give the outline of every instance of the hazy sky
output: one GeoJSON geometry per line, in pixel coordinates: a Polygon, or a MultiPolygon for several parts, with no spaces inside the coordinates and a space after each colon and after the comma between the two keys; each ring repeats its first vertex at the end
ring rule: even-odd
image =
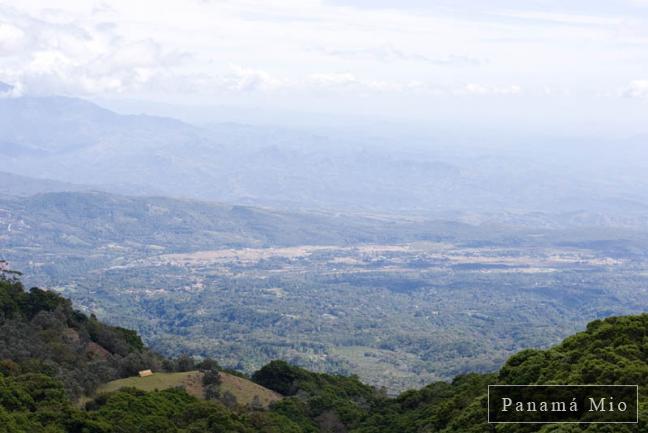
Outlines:
{"type": "Polygon", "coordinates": [[[251,106],[327,112],[372,114],[444,122],[546,127],[565,130],[633,133],[648,132],[648,59],[648,0],[585,1],[555,0],[440,0],[256,0],[138,0],[92,1],[86,0],[0,1],[0,80],[15,86],[14,94],[67,94],[76,96],[145,99],[176,103],[251,106]]]}

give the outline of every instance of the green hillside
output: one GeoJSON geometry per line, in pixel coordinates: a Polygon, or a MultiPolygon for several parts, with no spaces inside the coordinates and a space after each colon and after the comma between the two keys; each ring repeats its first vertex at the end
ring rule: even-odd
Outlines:
{"type": "Polygon", "coordinates": [[[458,377],[450,383],[434,383],[418,391],[405,392],[396,399],[384,402],[380,409],[369,415],[357,429],[357,433],[420,432],[487,432],[491,431],[520,432],[648,432],[648,313],[637,316],[615,317],[591,322],[585,331],[565,339],[562,343],[548,350],[525,350],[511,357],[497,374],[487,375],[469,375],[458,377]],[[489,384],[638,384],[640,392],[640,425],[584,425],[576,427],[568,425],[531,425],[527,426],[513,425],[499,426],[495,429],[484,422],[487,418],[486,407],[486,391],[489,384]]]}
{"type": "Polygon", "coordinates": [[[151,376],[145,377],[136,376],[112,381],[102,385],[97,389],[96,394],[98,395],[117,391],[123,388],[135,388],[144,391],[152,391],[180,387],[184,388],[189,394],[199,398],[203,398],[202,389],[202,373],[195,371],[189,372],[156,373],[151,376]]]}
{"type": "MultiPolygon", "coordinates": [[[[123,388],[134,388],[144,391],[153,391],[174,388],[184,388],[188,394],[200,399],[205,398],[203,382],[204,373],[199,371],[190,371],[188,372],[155,372],[152,376],[142,377],[136,376],[112,381],[102,385],[96,390],[96,395],[104,394],[117,391],[123,388]]],[[[217,389],[221,396],[228,393],[234,397],[236,404],[247,407],[256,404],[264,408],[268,408],[270,404],[281,399],[280,394],[263,387],[245,378],[221,371],[218,376],[220,380],[217,389]]]]}
{"type": "Polygon", "coordinates": [[[238,404],[246,406],[253,406],[267,408],[273,403],[281,400],[282,395],[274,391],[268,389],[245,378],[225,372],[220,372],[221,382],[219,385],[219,389],[222,395],[229,393],[235,397],[238,404]]]}
{"type": "Polygon", "coordinates": [[[131,331],[107,326],[74,310],[68,301],[55,294],[36,289],[26,293],[19,282],[4,270],[0,275],[0,350],[0,433],[167,433],[229,432],[252,433],[458,433],[505,432],[509,433],[552,432],[648,432],[648,314],[611,318],[591,322],[585,331],[568,338],[550,350],[525,350],[510,358],[498,373],[462,375],[449,382],[439,382],[389,398],[381,391],[364,384],[356,377],[314,373],[277,360],[254,373],[251,381],[231,374],[216,375],[218,365],[212,361],[196,364],[190,359],[166,360],[157,358],[144,348],[138,336],[131,331]],[[490,425],[486,423],[486,396],[487,384],[506,384],[586,383],[595,384],[638,384],[640,388],[640,421],[638,425],[490,425]],[[80,407],[74,403],[81,378],[88,376],[94,381],[120,372],[119,366],[158,359],[161,371],[148,378],[125,378],[100,386],[97,397],[80,407]],[[254,392],[265,388],[274,401],[267,408],[261,397],[254,402],[254,392]],[[200,371],[178,372],[179,368],[196,366],[200,371]],[[204,388],[206,399],[197,398],[201,384],[204,388]]]}
{"type": "Polygon", "coordinates": [[[163,359],[147,349],[138,335],[133,331],[103,324],[93,316],[89,317],[73,309],[71,302],[55,293],[34,288],[26,292],[14,273],[6,270],[0,260],[0,372],[11,375],[30,374],[45,374],[61,381],[68,396],[76,398],[83,394],[91,394],[99,384],[115,379],[135,375],[139,370],[159,366],[163,359]]]}

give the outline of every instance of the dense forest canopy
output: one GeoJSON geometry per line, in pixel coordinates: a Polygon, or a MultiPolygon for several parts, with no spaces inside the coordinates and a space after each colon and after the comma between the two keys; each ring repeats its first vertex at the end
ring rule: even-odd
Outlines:
{"type": "Polygon", "coordinates": [[[70,301],[53,292],[35,288],[25,291],[16,274],[5,269],[0,280],[0,348],[1,372],[16,374],[45,374],[61,381],[68,396],[73,398],[92,393],[99,384],[118,378],[132,375],[144,368],[157,367],[162,360],[146,348],[138,335],[133,331],[118,327],[109,326],[100,322],[93,316],[89,317],[73,308],[70,301]]]}
{"type": "Polygon", "coordinates": [[[116,378],[135,375],[140,368],[151,368],[157,371],[198,368],[206,371],[205,383],[218,384],[217,363],[209,361],[196,365],[192,359],[166,360],[148,350],[134,332],[104,324],[75,310],[69,301],[55,293],[35,288],[25,291],[17,276],[3,267],[0,279],[0,432],[15,433],[24,432],[133,433],[264,432],[268,433],[331,432],[367,433],[414,432],[646,432],[648,401],[648,314],[611,318],[591,322],[585,331],[568,338],[550,350],[525,350],[510,358],[498,373],[462,375],[449,382],[435,382],[419,390],[408,391],[395,398],[389,398],[381,391],[364,384],[356,377],[314,373],[281,361],[273,361],[255,373],[250,380],[284,396],[267,409],[227,402],[217,392],[200,399],[179,388],[146,392],[129,387],[97,396],[81,405],[78,397],[92,394],[99,384],[116,378]],[[640,385],[640,424],[616,426],[596,425],[516,425],[494,426],[486,423],[486,385],[495,383],[510,384],[587,383],[640,385]]]}

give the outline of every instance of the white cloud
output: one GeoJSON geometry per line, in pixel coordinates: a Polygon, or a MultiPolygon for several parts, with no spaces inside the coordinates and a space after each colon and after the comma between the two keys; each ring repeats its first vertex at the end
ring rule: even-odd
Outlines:
{"type": "Polygon", "coordinates": [[[219,92],[263,93],[280,90],[307,91],[325,88],[345,88],[350,91],[392,93],[452,86],[453,68],[459,67],[469,71],[484,64],[479,44],[472,47],[471,22],[451,22],[443,18],[417,16],[405,11],[359,11],[348,8],[323,5],[318,1],[295,1],[291,0],[219,2],[169,0],[162,10],[155,2],[115,0],[107,8],[71,0],[52,0],[45,9],[36,0],[23,0],[20,10],[0,6],[2,50],[10,55],[0,59],[0,79],[22,83],[27,93],[116,94],[156,94],[165,96],[190,90],[198,97],[212,97],[219,92]],[[342,69],[345,73],[327,72],[342,69]]]}
{"type": "Polygon", "coordinates": [[[365,48],[319,47],[314,50],[328,56],[336,57],[348,60],[369,59],[387,63],[396,62],[422,62],[440,66],[477,66],[485,62],[483,59],[468,56],[453,54],[449,54],[433,57],[424,54],[405,51],[389,45],[378,46],[365,48]]]}
{"type": "Polygon", "coordinates": [[[4,55],[0,59],[0,79],[20,84],[24,91],[31,94],[56,93],[87,95],[136,91],[152,79],[157,72],[169,66],[179,64],[184,54],[165,49],[151,38],[134,40],[122,37],[117,33],[116,26],[108,22],[95,22],[91,20],[80,20],[62,10],[46,10],[40,18],[0,6],[0,52],[4,55]]]}
{"type": "Polygon", "coordinates": [[[519,95],[523,92],[521,86],[515,84],[503,86],[496,86],[471,83],[469,83],[461,88],[455,90],[454,93],[460,95],[493,95],[497,96],[508,95],[519,95]]]}
{"type": "MultiPolygon", "coordinates": [[[[421,107],[453,107],[448,101],[456,101],[456,116],[465,114],[467,104],[488,103],[489,97],[497,97],[500,105],[536,107],[534,98],[571,98],[603,94],[621,104],[630,104],[619,97],[618,85],[629,77],[641,77],[648,68],[645,49],[648,38],[647,17],[635,13],[639,8],[605,7],[615,13],[569,13],[550,7],[529,10],[525,2],[505,1],[507,10],[501,13],[474,0],[477,7],[470,13],[453,13],[440,7],[418,10],[394,7],[390,9],[341,6],[318,0],[166,0],[163,5],[152,0],[48,0],[22,0],[10,6],[0,0],[0,81],[18,84],[25,94],[61,93],[84,96],[105,96],[187,103],[278,104],[292,108],[318,107],[324,111],[361,109],[391,111],[399,115],[424,113],[421,107]],[[374,98],[370,104],[357,96],[374,98]]],[[[641,80],[630,85],[623,96],[645,97],[645,86],[641,80]]]]}
{"type": "Polygon", "coordinates": [[[222,82],[227,90],[251,92],[256,91],[271,91],[280,88],[284,83],[280,80],[274,77],[265,71],[251,68],[246,68],[236,65],[230,65],[231,73],[216,80],[222,82]]]}
{"type": "Polygon", "coordinates": [[[648,98],[648,80],[633,80],[622,93],[624,96],[632,98],[648,98]]]}
{"type": "Polygon", "coordinates": [[[7,22],[0,22],[0,55],[11,55],[22,48],[25,37],[25,33],[19,28],[7,22]]]}
{"type": "Polygon", "coordinates": [[[424,94],[433,94],[431,87],[422,82],[414,80],[406,82],[401,81],[360,78],[351,73],[347,72],[345,73],[319,73],[311,74],[305,82],[295,84],[304,89],[312,89],[310,88],[329,90],[359,91],[366,94],[366,92],[381,93],[403,93],[411,91],[418,91],[424,94]]]}
{"type": "MultiPolygon", "coordinates": [[[[26,93],[43,94],[58,93],[80,95],[134,94],[140,91],[158,92],[167,90],[171,93],[188,90],[205,93],[199,86],[208,86],[225,91],[265,91],[278,87],[280,82],[262,70],[237,66],[224,66],[215,71],[184,70],[185,63],[192,59],[190,54],[181,50],[183,46],[168,48],[158,41],[161,35],[147,35],[141,38],[123,30],[118,23],[87,17],[80,18],[61,10],[44,10],[38,17],[0,6],[0,72],[0,80],[19,83],[26,93]]],[[[114,8],[92,10],[113,18],[120,18],[114,8]]]]}
{"type": "Polygon", "coordinates": [[[327,87],[332,85],[337,86],[346,86],[358,84],[358,80],[353,74],[349,73],[319,73],[310,75],[310,81],[314,84],[318,86],[327,87]]]}
{"type": "Polygon", "coordinates": [[[586,15],[570,13],[560,13],[534,10],[536,11],[516,11],[498,12],[496,15],[513,18],[536,21],[542,21],[559,24],[574,25],[599,25],[603,26],[612,25],[617,25],[623,22],[623,18],[597,15],[586,15]]]}

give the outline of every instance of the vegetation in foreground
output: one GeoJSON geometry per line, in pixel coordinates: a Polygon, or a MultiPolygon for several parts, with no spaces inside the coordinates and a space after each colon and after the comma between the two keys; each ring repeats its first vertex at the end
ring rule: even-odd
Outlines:
{"type": "MultiPolygon", "coordinates": [[[[436,382],[420,390],[406,392],[393,399],[352,377],[312,373],[280,361],[271,362],[252,376],[254,382],[283,396],[266,410],[259,406],[228,403],[215,393],[202,400],[177,387],[149,392],[133,388],[124,388],[100,395],[80,409],[74,402],[80,389],[93,389],[102,376],[95,372],[105,370],[111,374],[130,373],[128,369],[118,369],[123,365],[140,367],[143,363],[195,367],[188,359],[172,361],[159,358],[146,349],[135,333],[106,325],[73,310],[69,302],[56,294],[35,289],[26,294],[20,282],[4,273],[0,281],[0,316],[2,360],[0,366],[0,433],[59,433],[131,433],[265,432],[269,433],[330,432],[342,433],[439,432],[648,432],[648,314],[599,320],[589,324],[586,331],[568,338],[561,344],[547,351],[525,350],[510,358],[497,374],[469,374],[455,378],[451,383],[436,382]],[[641,424],[619,426],[587,425],[494,426],[486,424],[485,386],[491,383],[525,384],[554,383],[576,383],[639,384],[641,392],[641,424]],[[28,338],[22,347],[17,341],[28,338]],[[126,362],[134,359],[141,364],[126,362]],[[82,380],[87,374],[92,380],[82,380]]],[[[215,381],[207,381],[207,388],[219,381],[212,373],[218,367],[202,365],[205,377],[211,376],[215,381]]]]}

